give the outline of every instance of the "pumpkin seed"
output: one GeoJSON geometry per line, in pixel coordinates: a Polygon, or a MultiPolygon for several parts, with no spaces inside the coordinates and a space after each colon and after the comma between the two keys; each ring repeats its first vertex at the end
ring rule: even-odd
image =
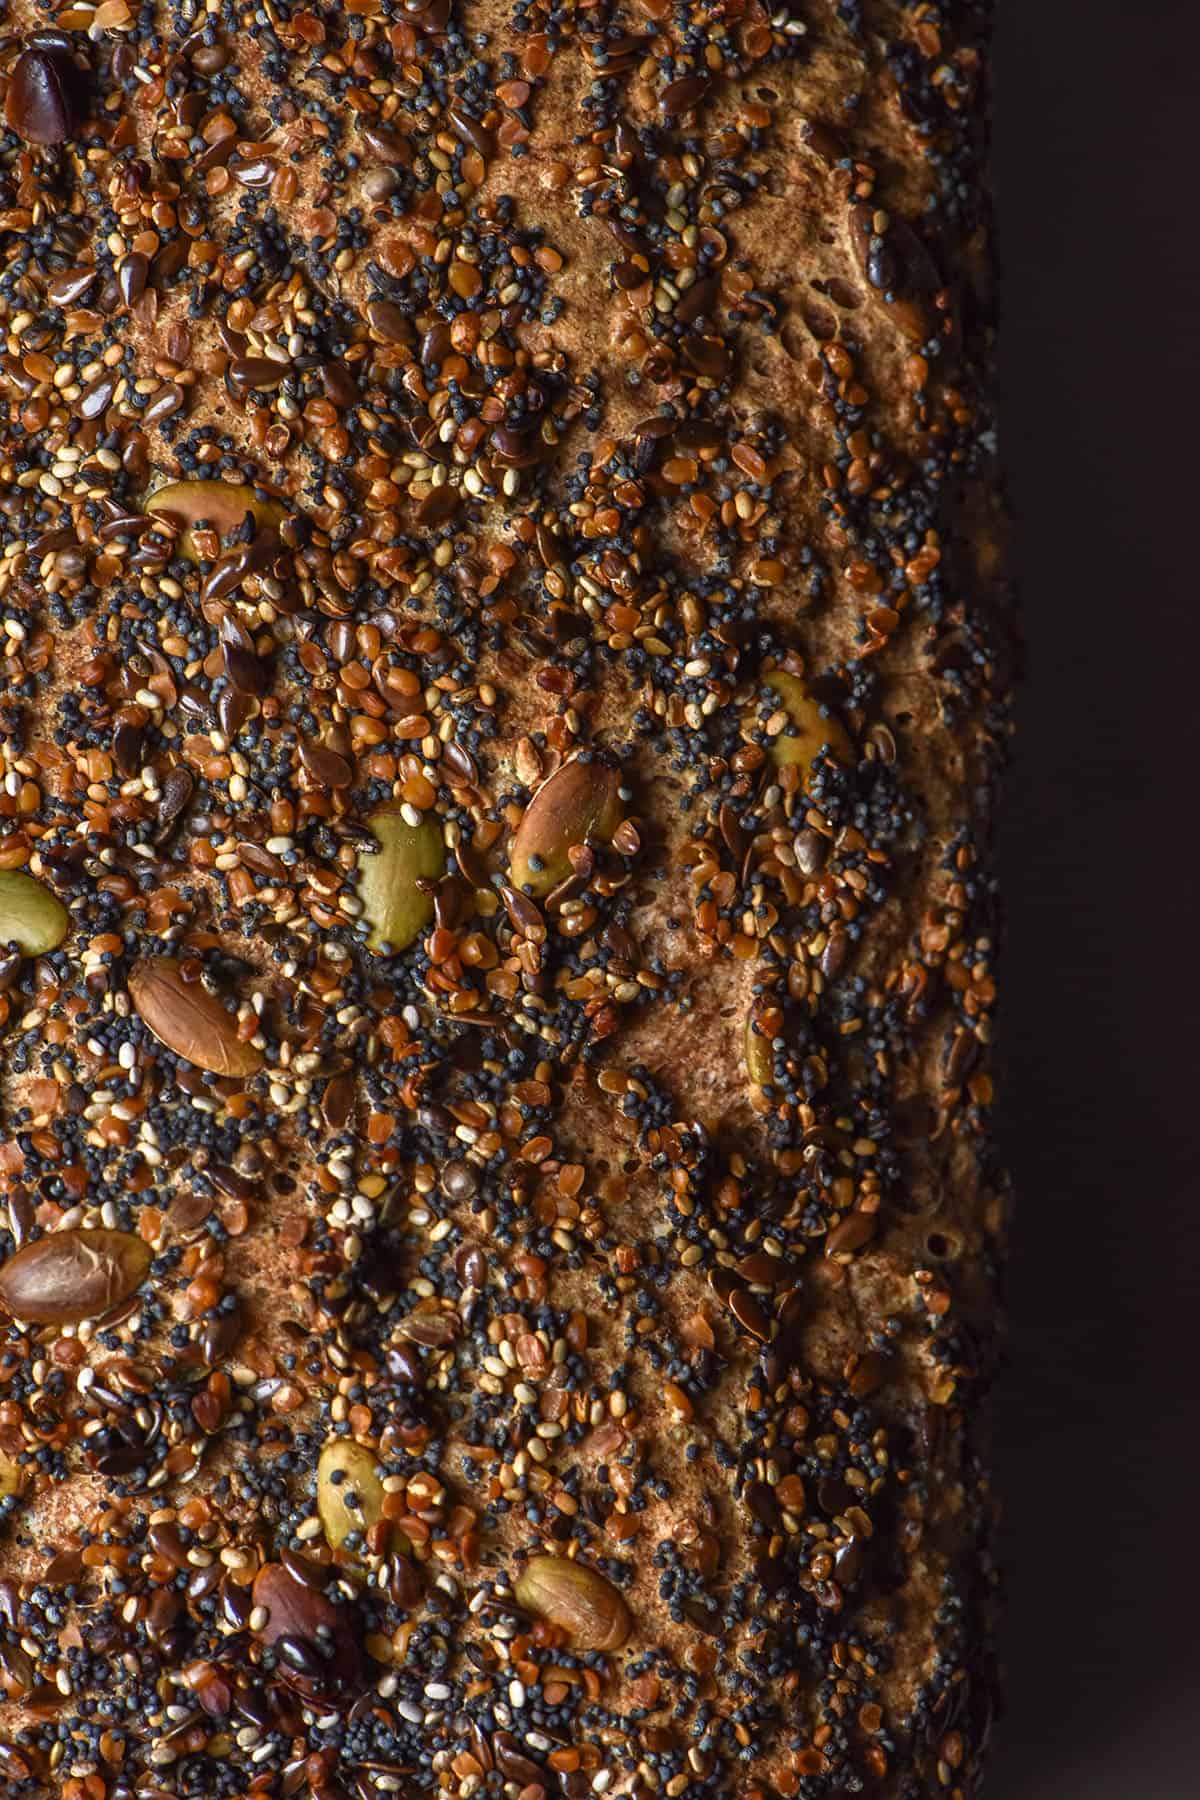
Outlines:
{"type": "Polygon", "coordinates": [[[286,515],[283,502],[271,497],[261,499],[252,485],[198,480],[169,483],[157,489],[145,502],[147,512],[164,518],[179,527],[178,554],[188,561],[195,562],[201,560],[192,530],[202,522],[222,539],[228,538],[242,523],[249,512],[259,530],[277,530],[286,515]]]}
{"type": "Polygon", "coordinates": [[[763,1032],[762,1006],[757,1003],[751,1006],[746,1019],[744,1052],[747,1071],[752,1083],[760,1087],[770,1084],[774,1077],[774,1060],[770,1038],[763,1032]]]}
{"type": "Polygon", "coordinates": [[[104,1229],[78,1229],[55,1232],[23,1247],[0,1268],[0,1306],[20,1321],[47,1324],[72,1324],[101,1316],[133,1293],[145,1277],[151,1263],[151,1247],[136,1234],[104,1229]]]}
{"type": "Polygon", "coordinates": [[[0,944],[14,943],[27,955],[41,955],[58,947],[66,936],[70,921],[69,914],[56,895],[31,876],[21,870],[0,870],[0,944]]]}
{"type": "Polygon", "coordinates": [[[628,1608],[619,1591],[604,1577],[584,1563],[556,1556],[540,1555],[532,1558],[515,1583],[515,1594],[521,1606],[566,1630],[575,1648],[583,1650],[612,1651],[623,1646],[633,1626],[628,1608]]]}
{"type": "Polygon", "coordinates": [[[540,899],[573,873],[568,851],[587,842],[610,843],[623,817],[619,794],[621,770],[595,756],[576,757],[562,764],[535,792],[516,831],[511,851],[510,870],[514,885],[540,899]]]}
{"type": "Polygon", "coordinates": [[[769,740],[769,752],[776,765],[802,764],[806,775],[810,775],[816,759],[825,745],[840,760],[849,761],[852,756],[852,744],[848,734],[836,719],[823,713],[801,678],[782,670],[772,670],[764,679],[764,685],[777,696],[791,724],[769,740]]]}
{"type": "Polygon", "coordinates": [[[262,1067],[262,1052],[240,1037],[236,1021],[200,982],[184,982],[178,962],[166,956],[147,958],[130,971],[128,989],[138,1014],[159,1041],[203,1070],[224,1076],[248,1076],[262,1067]]]}
{"type": "Polygon", "coordinates": [[[319,1456],[317,1468],[317,1509],[329,1546],[338,1550],[352,1534],[362,1538],[383,1516],[384,1490],[376,1457],[370,1450],[350,1439],[335,1438],[326,1442],[319,1456]]]}
{"type": "Polygon", "coordinates": [[[376,852],[358,856],[358,895],[370,932],[367,942],[372,950],[403,950],[412,944],[433,919],[433,894],[418,883],[437,881],[445,871],[446,855],[442,828],[435,819],[426,819],[412,826],[398,810],[384,810],[373,815],[368,823],[381,848],[376,852]]]}
{"type": "Polygon", "coordinates": [[[0,1645],[0,1688],[9,1700],[25,1699],[39,1683],[33,1661],[19,1644],[6,1642],[0,1645]]]}

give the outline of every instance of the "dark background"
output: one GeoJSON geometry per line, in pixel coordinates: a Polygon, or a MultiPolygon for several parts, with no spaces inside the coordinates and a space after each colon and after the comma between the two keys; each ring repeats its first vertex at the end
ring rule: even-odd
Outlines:
{"type": "Polygon", "coordinates": [[[1193,1541],[1200,1508],[1200,1421],[1193,1400],[1200,1319],[1200,1218],[1192,1141],[1200,1116],[1195,886],[1200,606],[1192,532],[1200,522],[1195,446],[1200,324],[1200,232],[1196,224],[1200,27],[1190,5],[1106,0],[998,0],[995,161],[1001,270],[1001,433],[1014,519],[1029,662],[1001,838],[1009,911],[1003,1005],[1004,1139],[1019,1193],[1011,1287],[1010,1369],[1001,1399],[997,1456],[1009,1569],[1008,1703],[987,1792],[1003,1800],[1190,1800],[1200,1792],[1194,1728],[1200,1689],[1193,1541]]]}

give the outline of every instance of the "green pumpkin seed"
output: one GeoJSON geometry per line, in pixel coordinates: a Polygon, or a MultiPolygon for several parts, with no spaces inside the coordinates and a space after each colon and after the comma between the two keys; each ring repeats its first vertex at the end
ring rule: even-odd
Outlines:
{"type": "Polygon", "coordinates": [[[362,1538],[383,1516],[384,1490],[376,1457],[370,1450],[350,1439],[335,1438],[326,1442],[319,1456],[317,1468],[317,1510],[330,1548],[339,1549],[352,1534],[362,1538]]]}
{"type": "Polygon", "coordinates": [[[65,938],[70,924],[69,914],[56,895],[31,876],[19,870],[0,870],[0,946],[15,942],[26,955],[40,955],[57,948],[65,938]]]}
{"type": "Polygon", "coordinates": [[[412,944],[433,919],[433,895],[418,883],[432,883],[444,875],[446,863],[445,843],[440,822],[428,818],[412,826],[397,809],[376,813],[368,822],[380,846],[378,853],[360,854],[358,861],[358,895],[370,932],[367,942],[372,950],[403,950],[412,944]]]}
{"type": "Polygon", "coordinates": [[[515,886],[540,899],[573,873],[568,851],[587,842],[609,843],[623,818],[620,797],[621,774],[618,768],[593,756],[573,758],[560,766],[535,792],[517,829],[511,850],[510,871],[515,886]]]}
{"type": "Polygon", "coordinates": [[[772,670],[764,679],[764,686],[776,694],[789,722],[769,740],[769,753],[776,766],[781,767],[791,764],[803,764],[806,775],[810,774],[817,757],[825,745],[842,762],[852,758],[852,744],[848,734],[838,721],[823,712],[801,678],[782,670],[772,670]]]}

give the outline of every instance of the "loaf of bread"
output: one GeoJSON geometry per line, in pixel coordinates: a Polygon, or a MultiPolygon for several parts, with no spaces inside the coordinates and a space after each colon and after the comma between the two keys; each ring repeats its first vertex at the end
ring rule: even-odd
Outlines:
{"type": "Polygon", "coordinates": [[[579,0],[16,2],[0,45],[0,513],[0,1692],[0,1790],[72,1800],[612,1796],[911,1800],[976,1793],[994,1703],[992,1517],[985,1428],[1008,1194],[989,1137],[996,904],[989,831],[1015,655],[993,437],[986,142],[987,0],[579,0]]]}

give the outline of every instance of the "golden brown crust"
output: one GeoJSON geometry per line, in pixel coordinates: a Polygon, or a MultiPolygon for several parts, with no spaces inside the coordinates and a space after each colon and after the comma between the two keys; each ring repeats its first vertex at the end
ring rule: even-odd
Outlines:
{"type": "Polygon", "coordinates": [[[996,915],[988,821],[1006,739],[1014,641],[991,435],[983,4],[515,6],[499,0],[138,12],[109,0],[43,21],[19,7],[3,55],[0,541],[0,866],[39,885],[0,885],[0,1012],[5,1044],[0,1300],[15,1316],[0,1347],[0,1677],[13,1704],[2,1768],[11,1792],[356,1795],[586,1792],[827,1796],[974,1793],[990,1726],[993,1581],[982,1403],[994,1355],[1006,1189],[987,1136],[996,915]],[[31,1243],[86,1230],[58,1247],[66,1296],[21,1302],[31,1243]]]}

